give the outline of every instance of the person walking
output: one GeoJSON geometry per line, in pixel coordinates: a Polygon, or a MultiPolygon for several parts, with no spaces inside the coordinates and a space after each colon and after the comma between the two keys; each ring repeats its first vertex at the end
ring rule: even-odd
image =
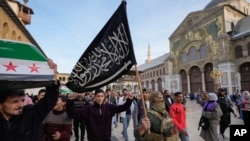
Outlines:
{"type": "Polygon", "coordinates": [[[202,106],[204,106],[205,102],[207,102],[208,98],[209,98],[208,93],[208,92],[201,91],[201,96],[197,103],[202,106]]]}
{"type": "Polygon", "coordinates": [[[143,105],[144,103],[146,110],[149,110],[150,108],[150,100],[149,102],[150,93],[149,89],[145,88],[144,88],[141,95],[139,96],[144,98],[144,102],[143,104],[141,99],[138,100],[138,106],[135,107],[138,107],[138,118],[137,116],[138,123],[143,116],[144,118],[144,112],[142,103],[143,105]]]}
{"type": "Polygon", "coordinates": [[[218,103],[217,102],[218,98],[216,94],[214,93],[208,93],[208,100],[204,103],[202,111],[202,115],[208,119],[209,127],[209,128],[205,130],[203,129],[201,130],[200,135],[205,141],[219,141],[217,129],[219,125],[220,119],[221,115],[222,117],[222,112],[220,107],[218,103]]]}
{"type": "Polygon", "coordinates": [[[230,113],[233,113],[236,118],[237,116],[232,107],[232,105],[224,89],[220,88],[218,91],[218,99],[217,101],[221,108],[223,115],[221,116],[220,125],[220,134],[219,136],[222,141],[223,139],[224,141],[225,137],[224,133],[227,127],[229,127],[229,126],[231,122],[231,117],[230,113]]]}
{"type": "Polygon", "coordinates": [[[246,125],[250,126],[250,95],[249,91],[245,91],[241,94],[243,95],[242,104],[242,113],[244,124],[245,125],[246,125]]]}
{"type": "Polygon", "coordinates": [[[169,113],[170,106],[174,103],[174,101],[170,94],[168,90],[165,90],[163,93],[164,95],[165,107],[168,113],[169,113]]]}
{"type": "Polygon", "coordinates": [[[103,90],[101,89],[97,89],[96,91],[95,89],[94,103],[93,105],[89,105],[84,107],[80,109],[75,109],[74,101],[73,100],[75,99],[75,95],[71,93],[68,97],[68,100],[66,105],[66,109],[68,116],[77,119],[84,119],[86,123],[87,135],[88,141],[110,141],[111,135],[111,125],[113,116],[117,113],[119,113],[125,111],[130,108],[132,102],[133,96],[132,94],[129,94],[128,98],[124,104],[122,105],[115,105],[108,103],[104,103],[104,101],[105,95],[103,90]]]}
{"type": "MultiPolygon", "coordinates": [[[[78,141],[79,139],[79,127],[80,129],[80,141],[84,141],[85,135],[85,130],[86,124],[84,119],[73,119],[73,129],[75,137],[75,141],[78,141]]],[[[89,104],[86,98],[85,99],[85,94],[79,93],[78,95],[77,93],[77,97],[75,101],[74,100],[75,107],[76,109],[80,109],[88,105],[89,104]]]]}
{"type": "Polygon", "coordinates": [[[65,107],[67,99],[65,96],[59,96],[57,102],[52,111],[50,111],[48,115],[46,117],[43,122],[42,129],[42,141],[70,141],[71,135],[72,123],[72,119],[68,117],[68,116],[66,113],[65,107]]]}
{"type": "MultiPolygon", "coordinates": [[[[115,95],[118,94],[114,91],[112,91],[109,87],[108,90],[107,88],[105,92],[106,98],[105,97],[106,100],[105,101],[111,104],[117,105],[118,103],[118,102],[115,95]]],[[[112,120],[112,129],[115,127],[119,126],[118,125],[116,118],[116,116],[115,114],[112,120]]]]}
{"type": "MultiPolygon", "coordinates": [[[[125,139],[125,141],[126,141],[130,140],[128,138],[128,134],[127,130],[131,119],[131,107],[129,108],[125,111],[120,113],[120,115],[122,122],[123,127],[122,132],[122,134],[125,139]]],[[[122,96],[119,100],[119,104],[117,105],[123,105],[126,101],[128,97],[129,92],[128,91],[127,89],[123,89],[122,92],[123,98],[122,96]]],[[[132,107],[133,102],[131,105],[132,107]]]]}
{"type": "Polygon", "coordinates": [[[236,107],[237,107],[237,110],[239,115],[239,119],[242,119],[243,121],[243,114],[242,110],[243,106],[243,94],[242,93],[246,90],[240,90],[240,93],[233,95],[232,99],[234,99],[236,107]]]}
{"type": "Polygon", "coordinates": [[[189,141],[189,138],[187,130],[186,117],[186,109],[184,105],[182,104],[183,102],[183,96],[182,92],[176,92],[174,93],[175,97],[175,101],[170,108],[169,112],[170,114],[170,116],[173,120],[175,125],[179,131],[179,137],[181,140],[182,141],[189,141]]]}
{"type": "MultiPolygon", "coordinates": [[[[46,86],[46,90],[44,98],[40,100],[36,104],[24,106],[24,102],[25,94],[24,90],[20,89],[16,89],[8,88],[4,87],[0,88],[0,141],[41,141],[41,128],[42,122],[47,115],[52,109],[56,103],[59,93],[59,88],[60,84],[58,80],[55,84],[51,84],[50,86],[46,86]]],[[[54,69],[54,72],[57,72],[57,66],[53,61],[49,59],[48,62],[50,69],[54,69]]]]}

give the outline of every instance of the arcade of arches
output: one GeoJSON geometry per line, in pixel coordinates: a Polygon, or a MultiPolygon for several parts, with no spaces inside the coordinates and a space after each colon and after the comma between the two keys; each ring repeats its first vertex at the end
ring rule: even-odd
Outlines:
{"type": "MultiPolygon", "coordinates": [[[[188,88],[190,85],[190,93],[194,93],[198,91],[204,90],[209,92],[213,92],[215,87],[214,80],[210,75],[210,74],[213,69],[213,65],[212,63],[208,63],[204,66],[205,67],[200,69],[198,66],[193,66],[187,71],[186,72],[183,68],[180,72],[181,79],[182,85],[182,91],[184,92],[188,92],[188,88]]],[[[248,62],[241,65],[239,70],[240,76],[241,80],[240,78],[241,89],[248,90],[249,90],[250,82],[250,62],[248,62]]]]}
{"type": "Polygon", "coordinates": [[[149,86],[151,82],[152,89],[151,87],[152,91],[157,91],[155,90],[160,91],[164,91],[163,88],[163,84],[162,86],[163,82],[162,78],[158,78],[156,82],[153,78],[153,80],[150,81],[152,82],[146,81],[146,85],[144,85],[144,82],[142,82],[142,86],[146,86],[148,88],[150,88],[150,86],[149,86]]]}

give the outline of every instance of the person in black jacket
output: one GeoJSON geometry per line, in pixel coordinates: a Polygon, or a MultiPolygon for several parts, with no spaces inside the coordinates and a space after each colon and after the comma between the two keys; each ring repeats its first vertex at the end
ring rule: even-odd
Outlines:
{"type": "MultiPolygon", "coordinates": [[[[79,127],[80,129],[80,133],[81,131],[80,137],[80,141],[84,141],[85,132],[86,124],[84,119],[73,119],[73,128],[75,137],[75,141],[78,141],[79,139],[79,127]]],[[[80,109],[88,105],[89,105],[89,104],[86,98],[85,99],[85,94],[80,94],[80,92],[77,96],[77,97],[74,102],[75,106],[76,109],[80,109]]]]}
{"type": "MultiPolygon", "coordinates": [[[[54,84],[46,87],[46,92],[45,97],[36,104],[24,106],[24,100],[25,94],[24,90],[18,89],[4,88],[0,88],[0,141],[41,141],[41,130],[42,122],[47,115],[52,109],[56,103],[59,93],[59,81],[54,84]]],[[[51,69],[53,69],[56,73],[56,64],[54,64],[52,60],[49,60],[48,63],[51,69]]]]}
{"type": "Polygon", "coordinates": [[[169,113],[170,106],[174,103],[174,101],[170,94],[168,90],[166,90],[163,92],[164,96],[163,94],[164,98],[166,111],[169,113]]]}
{"type": "Polygon", "coordinates": [[[223,114],[221,117],[220,124],[220,139],[223,140],[225,138],[224,133],[227,127],[229,127],[231,120],[230,112],[231,113],[233,113],[235,117],[237,116],[232,107],[232,105],[229,98],[228,98],[226,93],[224,89],[222,88],[221,87],[218,91],[218,98],[217,102],[220,106],[223,114]]]}

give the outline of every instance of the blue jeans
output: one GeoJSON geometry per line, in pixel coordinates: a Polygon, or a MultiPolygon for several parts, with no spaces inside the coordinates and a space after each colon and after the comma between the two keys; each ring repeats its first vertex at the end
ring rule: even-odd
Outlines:
{"type": "MultiPolygon", "coordinates": [[[[182,141],[189,141],[189,136],[187,136],[183,135],[180,131],[179,133],[179,137],[181,140],[182,141]]],[[[186,127],[184,130],[187,131],[186,127]]]]}
{"type": "Polygon", "coordinates": [[[125,119],[124,117],[122,117],[122,121],[123,127],[122,133],[125,139],[125,141],[128,141],[128,135],[127,128],[128,128],[131,117],[131,115],[130,114],[126,114],[126,115],[125,119]]]}
{"type": "Polygon", "coordinates": [[[117,126],[118,124],[117,123],[116,116],[113,116],[112,119],[112,128],[117,126]]]}

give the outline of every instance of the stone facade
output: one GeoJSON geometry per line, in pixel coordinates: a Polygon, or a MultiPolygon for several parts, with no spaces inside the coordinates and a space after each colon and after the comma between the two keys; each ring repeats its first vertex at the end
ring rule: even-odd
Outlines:
{"type": "MultiPolygon", "coordinates": [[[[142,85],[150,88],[153,90],[160,90],[154,87],[154,83],[158,78],[151,74],[159,69],[164,70],[169,70],[170,73],[164,72],[159,78],[163,78],[163,83],[157,83],[158,85],[162,85],[162,88],[167,89],[173,92],[177,91],[181,91],[185,93],[195,93],[201,91],[215,92],[220,87],[227,89],[228,93],[234,93],[240,89],[246,89],[250,90],[249,86],[250,82],[249,76],[242,81],[242,76],[246,77],[249,74],[248,65],[250,70],[249,58],[250,50],[249,34],[244,34],[244,38],[232,40],[234,36],[238,35],[240,33],[234,33],[236,25],[238,25],[240,20],[245,19],[250,11],[249,4],[246,0],[236,1],[237,0],[227,1],[212,0],[203,10],[192,12],[188,14],[188,15],[172,34],[169,38],[170,44],[170,53],[169,57],[165,59],[165,61],[157,65],[151,65],[149,61],[139,67],[143,73],[141,75],[142,85]],[[242,57],[236,58],[235,52],[236,52],[238,45],[242,52],[242,57]],[[243,64],[244,72],[242,66],[243,64]]],[[[249,30],[250,28],[244,28],[245,31],[249,30]]],[[[150,61],[153,62],[159,58],[157,58],[150,61]]]]}
{"type": "Polygon", "coordinates": [[[39,45],[32,36],[26,28],[25,25],[30,23],[31,17],[31,16],[33,13],[32,9],[22,4],[17,1],[13,0],[1,0],[0,3],[0,38],[13,40],[31,43],[32,44],[36,46],[38,48],[44,53],[39,45]],[[22,9],[28,9],[29,12],[27,13],[23,12],[22,9]]]}

